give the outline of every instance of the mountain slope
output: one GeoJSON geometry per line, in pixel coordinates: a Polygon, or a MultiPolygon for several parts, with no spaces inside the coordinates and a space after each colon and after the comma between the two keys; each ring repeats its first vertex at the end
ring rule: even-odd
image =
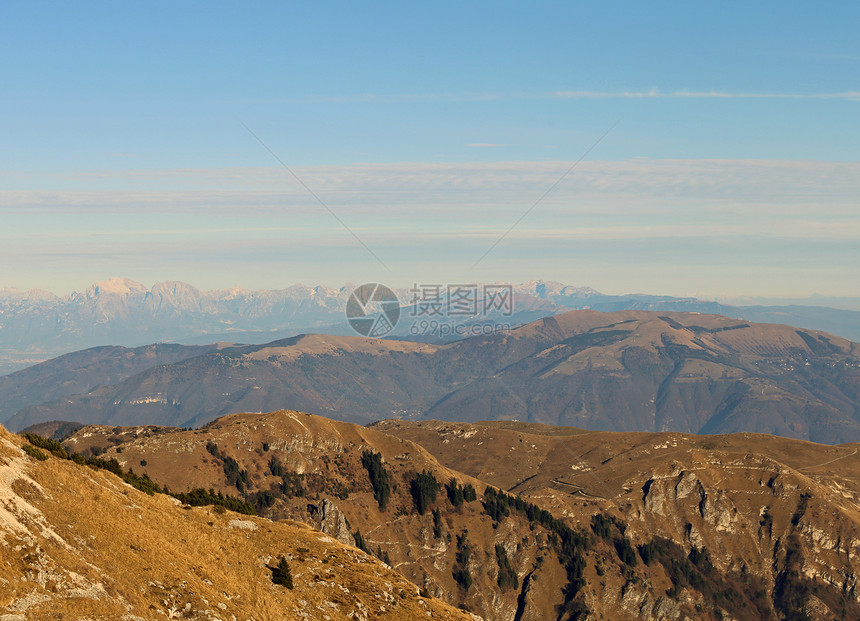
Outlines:
{"type": "Polygon", "coordinates": [[[198,425],[224,414],[291,407],[339,419],[363,422],[389,417],[471,421],[494,418],[622,431],[675,431],[709,433],[755,431],[831,443],[860,440],[860,345],[831,335],[779,325],[758,324],[711,315],[684,313],[571,311],[503,333],[474,337],[443,346],[349,337],[310,335],[258,346],[233,347],[145,371],[115,385],[95,388],[90,393],[20,410],[8,423],[14,430],[52,419],[110,424],[198,425]]]}
{"type": "Polygon", "coordinates": [[[676,433],[608,433],[508,422],[468,423],[386,421],[364,428],[295,412],[231,415],[198,430],[86,427],[65,442],[67,447],[114,457],[178,491],[205,485],[252,500],[269,491],[272,502],[256,505],[268,517],[304,520],[343,540],[353,536],[431,594],[491,619],[527,621],[542,619],[715,619],[759,620],[856,618],[860,611],[860,480],[860,445],[828,446],[763,435],[696,436],[676,433]],[[475,486],[479,500],[459,499],[443,488],[421,515],[411,494],[411,484],[421,472],[475,486]],[[387,506],[379,507],[363,459],[367,451],[377,452],[393,486],[387,506]],[[511,491],[511,497],[495,491],[494,486],[511,491]],[[246,472],[245,479],[228,473],[246,472]]]}
{"type": "Polygon", "coordinates": [[[587,287],[577,288],[553,282],[531,281],[518,287],[519,291],[570,309],[590,309],[606,312],[630,310],[690,312],[719,315],[756,322],[786,324],[812,330],[825,331],[860,343],[860,313],[856,310],[857,298],[846,298],[833,300],[847,305],[852,308],[832,308],[825,306],[803,304],[809,300],[799,300],[775,305],[753,304],[734,305],[693,298],[682,298],[644,294],[612,295],[603,294],[587,287]]]}
{"type": "Polygon", "coordinates": [[[657,431],[670,430],[716,433],[752,431],[831,442],[860,439],[860,346],[834,336],[777,325],[757,324],[709,315],[628,311],[605,314],[584,311],[548,318],[512,332],[503,346],[506,352],[534,350],[489,376],[471,382],[443,397],[424,417],[471,421],[492,418],[507,418],[596,429],[657,431]]]}
{"type": "Polygon", "coordinates": [[[8,421],[10,428],[18,429],[49,419],[120,424],[144,423],[186,426],[199,425],[225,414],[244,411],[269,411],[286,405],[327,415],[365,422],[379,418],[373,413],[379,410],[395,415],[414,406],[413,385],[427,385],[430,392],[436,384],[428,357],[438,350],[434,345],[364,338],[309,335],[258,346],[232,347],[140,373],[114,386],[101,386],[84,395],[60,400],[47,405],[27,408],[8,421]]]}
{"type": "Polygon", "coordinates": [[[0,424],[4,422],[19,410],[26,406],[54,400],[65,396],[83,393],[98,385],[117,383],[145,370],[159,365],[175,363],[217,349],[218,345],[190,346],[170,344],[154,344],[131,349],[118,346],[103,346],[71,353],[5,376],[0,376],[0,424]]]}
{"type": "MultiPolygon", "coordinates": [[[[373,429],[298,412],[284,411],[265,414],[240,414],[223,417],[198,430],[153,427],[87,426],[63,441],[68,450],[116,458],[125,468],[132,467],[177,492],[201,488],[235,496],[244,493],[267,518],[300,520],[318,526],[343,543],[354,544],[359,531],[368,549],[385,557],[395,569],[428,592],[494,620],[502,609],[513,615],[517,605],[516,592],[500,593],[492,576],[474,571],[474,587],[461,594],[453,577],[454,549],[447,541],[468,528],[470,543],[480,545],[496,534],[489,517],[481,515],[481,504],[473,500],[445,513],[443,523],[444,535],[433,536],[433,513],[415,514],[409,483],[418,473],[431,472],[439,482],[449,483],[454,477],[461,486],[470,484],[481,494],[484,485],[440,464],[420,446],[373,429]],[[391,487],[384,511],[379,507],[362,460],[365,450],[381,455],[391,487]],[[229,476],[227,471],[242,474],[246,476],[229,476]]],[[[537,550],[523,552],[521,562],[534,562],[537,550]]],[[[546,575],[559,573],[554,566],[546,575]]]]}
{"type": "Polygon", "coordinates": [[[167,495],[148,496],[109,474],[52,457],[39,461],[21,451],[22,440],[0,429],[0,564],[3,568],[0,583],[0,617],[9,621],[28,619],[146,619],[169,618],[200,619],[414,619],[470,619],[467,615],[432,599],[419,597],[416,587],[372,557],[298,523],[272,521],[204,508],[181,507],[167,495]],[[282,556],[290,562],[294,590],[273,583],[270,567],[282,556]]]}
{"type": "MultiPolygon", "coordinates": [[[[729,574],[736,572],[749,581],[758,580],[774,599],[778,619],[801,619],[853,618],[860,613],[860,480],[860,444],[828,446],[758,434],[700,436],[672,433],[661,434],[590,432],[566,428],[493,422],[469,424],[438,421],[416,422],[388,420],[372,427],[419,443],[446,465],[456,465],[464,472],[581,521],[597,508],[625,520],[629,537],[641,545],[660,537],[674,542],[691,552],[708,550],[708,563],[729,574]],[[785,596],[790,584],[801,592],[796,600],[785,596]],[[833,591],[813,586],[812,582],[833,585],[833,591]],[[812,581],[800,587],[799,574],[812,581]],[[840,592],[849,598],[836,604],[840,592]]],[[[656,601],[638,598],[650,608],[656,601]]]]}

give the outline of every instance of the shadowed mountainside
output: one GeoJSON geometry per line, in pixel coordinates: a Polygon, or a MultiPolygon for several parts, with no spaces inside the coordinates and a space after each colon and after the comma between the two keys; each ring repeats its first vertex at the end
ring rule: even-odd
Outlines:
{"type": "Polygon", "coordinates": [[[860,345],[831,335],[779,325],[759,324],[712,315],[686,313],[574,311],[541,320],[505,333],[474,337],[443,346],[352,337],[309,335],[258,346],[232,346],[172,364],[155,367],[113,385],[96,387],[86,394],[24,408],[7,422],[13,430],[54,419],[92,423],[197,426],[222,415],[242,411],[268,411],[286,406],[339,419],[363,422],[389,417],[473,421],[492,418],[620,431],[676,431],[706,433],[754,431],[835,444],[860,438],[860,345]]]}
{"type": "Polygon", "coordinates": [[[193,346],[170,344],[153,344],[132,349],[116,346],[97,347],[71,353],[8,375],[0,376],[0,422],[4,421],[26,406],[86,392],[95,386],[105,384],[114,384],[155,366],[174,363],[218,349],[220,345],[193,346]]]}

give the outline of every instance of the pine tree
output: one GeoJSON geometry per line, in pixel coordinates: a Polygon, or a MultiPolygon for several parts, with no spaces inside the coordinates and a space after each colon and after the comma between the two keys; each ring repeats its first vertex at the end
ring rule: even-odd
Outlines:
{"type": "Polygon", "coordinates": [[[433,536],[437,539],[441,538],[442,534],[442,527],[441,512],[437,507],[433,512],[433,536]]]}
{"type": "Polygon", "coordinates": [[[416,509],[419,514],[423,515],[429,507],[436,499],[441,486],[432,473],[425,470],[410,481],[410,492],[413,498],[414,504],[416,509]]]}
{"type": "Polygon", "coordinates": [[[380,509],[384,511],[386,507],[391,494],[391,486],[389,474],[385,469],[382,460],[381,454],[371,450],[365,450],[362,454],[361,460],[362,464],[368,472],[371,485],[374,493],[374,497],[377,501],[380,509]]]}
{"type": "Polygon", "coordinates": [[[283,586],[289,589],[293,589],[293,579],[289,565],[287,561],[284,557],[280,557],[277,567],[268,567],[272,572],[272,580],[274,584],[283,586]]]}

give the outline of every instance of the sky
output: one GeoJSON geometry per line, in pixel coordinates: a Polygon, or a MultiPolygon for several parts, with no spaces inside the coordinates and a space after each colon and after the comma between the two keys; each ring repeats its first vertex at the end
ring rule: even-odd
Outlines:
{"type": "Polygon", "coordinates": [[[0,7],[0,287],[41,288],[63,294],[118,275],[150,285],[178,279],[202,288],[282,288],[292,284],[521,282],[539,278],[616,293],[718,296],[860,296],[860,48],[858,3],[745,2],[701,3],[677,2],[438,2],[432,3],[26,2],[10,1],[0,7]]]}

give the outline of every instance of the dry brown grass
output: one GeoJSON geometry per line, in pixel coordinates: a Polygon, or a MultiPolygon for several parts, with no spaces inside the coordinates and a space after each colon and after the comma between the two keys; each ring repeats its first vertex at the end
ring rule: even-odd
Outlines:
{"type": "Polygon", "coordinates": [[[23,454],[20,439],[0,429],[0,596],[0,618],[11,621],[21,619],[279,619],[427,619],[429,614],[438,619],[468,619],[466,615],[436,600],[419,597],[417,587],[375,559],[298,523],[272,521],[204,508],[187,508],[165,495],[146,496],[113,476],[52,457],[41,463],[23,454]],[[274,564],[280,555],[290,560],[296,589],[289,590],[273,584],[266,564],[274,564]]]}

